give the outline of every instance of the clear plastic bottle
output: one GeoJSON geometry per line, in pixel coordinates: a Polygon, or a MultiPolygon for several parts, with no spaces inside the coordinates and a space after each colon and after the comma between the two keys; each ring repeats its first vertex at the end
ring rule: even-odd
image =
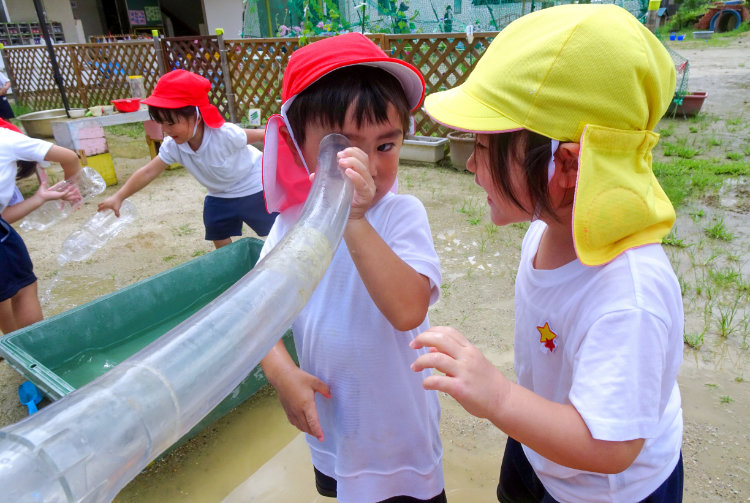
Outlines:
{"type": "Polygon", "coordinates": [[[122,202],[119,219],[112,210],[98,212],[82,225],[80,229],[70,234],[63,243],[61,252],[57,258],[58,264],[63,265],[70,261],[82,261],[88,258],[137,217],[137,211],[135,205],[127,199],[122,202]]]}
{"type": "MultiPolygon", "coordinates": [[[[72,213],[73,209],[69,203],[59,200],[47,201],[34,211],[28,214],[20,224],[20,228],[26,231],[33,230],[45,230],[68,216],[72,213]]],[[[76,175],[64,181],[62,185],[64,187],[74,184],[78,187],[83,202],[84,202],[102,193],[106,188],[106,184],[100,174],[90,167],[83,167],[76,175]]]]}

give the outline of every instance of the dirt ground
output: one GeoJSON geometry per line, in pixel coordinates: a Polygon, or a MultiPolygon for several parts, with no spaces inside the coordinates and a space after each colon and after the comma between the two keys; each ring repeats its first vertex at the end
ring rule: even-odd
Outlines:
{"type": "MultiPolygon", "coordinates": [[[[507,375],[512,376],[513,286],[524,226],[494,227],[488,220],[484,193],[473,183],[473,176],[448,167],[402,165],[399,175],[399,191],[416,194],[426,205],[443,270],[442,300],[431,309],[431,323],[458,327],[507,375]]],[[[66,236],[93,214],[98,201],[118,188],[113,187],[50,231],[21,233],[32,255],[39,281],[39,292],[46,316],[51,316],[142,279],[211,250],[213,245],[203,240],[201,212],[204,189],[182,169],[170,170],[132,198],[140,218],[88,261],[59,266],[55,259],[66,236]]],[[[685,502],[750,502],[750,384],[748,344],[728,339],[708,342],[699,350],[684,346],[685,361],[679,377],[685,419],[684,456],[685,468],[685,502]]],[[[750,36],[734,40],[729,47],[711,47],[702,42],[686,41],[672,47],[690,61],[690,91],[703,90],[709,92],[702,111],[711,117],[744,120],[739,141],[747,141],[750,108],[750,36]]],[[[474,474],[477,485],[491,497],[498,471],[505,436],[485,421],[470,417],[448,397],[442,397],[444,409],[442,427],[447,456],[455,467],[470,463],[480,471],[474,474]]],[[[122,492],[121,501],[140,501],[143,494],[200,462],[201,450],[227,427],[224,421],[210,432],[211,437],[198,438],[172,453],[166,461],[155,463],[122,492]]],[[[119,136],[109,139],[118,177],[121,182],[148,159],[144,139],[119,136]]],[[[4,361],[0,363],[0,427],[21,420],[27,413],[18,402],[16,388],[24,379],[4,361]]],[[[718,208],[737,224],[734,245],[741,257],[747,257],[750,241],[745,208],[718,208]]],[[[181,489],[161,492],[160,501],[202,501],[184,496],[190,492],[187,477],[181,489]]],[[[747,193],[747,179],[739,183],[747,193]]],[[[742,299],[743,308],[747,307],[747,296],[742,299]]]]}

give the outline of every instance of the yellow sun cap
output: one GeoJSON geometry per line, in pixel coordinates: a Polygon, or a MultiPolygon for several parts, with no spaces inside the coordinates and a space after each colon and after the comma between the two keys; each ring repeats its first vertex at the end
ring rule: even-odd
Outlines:
{"type": "Polygon", "coordinates": [[[675,89],[674,64],[666,49],[635,17],[620,7],[609,4],[571,4],[540,10],[517,19],[500,32],[462,85],[447,91],[431,94],[425,101],[425,109],[435,120],[451,128],[480,132],[497,132],[526,129],[560,141],[578,142],[585,126],[591,124],[626,130],[652,130],[672,100],[675,89]]]}
{"type": "Polygon", "coordinates": [[[585,265],[599,265],[608,262],[627,249],[660,241],[670,230],[675,217],[671,204],[656,180],[651,169],[651,150],[659,137],[652,131],[670,104],[675,90],[675,67],[670,55],[658,39],[627,11],[615,5],[576,4],[553,7],[523,16],[504,28],[493,41],[465,82],[456,88],[427,96],[423,107],[433,119],[451,128],[482,133],[494,133],[526,129],[556,140],[581,144],[573,221],[574,240],[578,257],[585,265]]]}

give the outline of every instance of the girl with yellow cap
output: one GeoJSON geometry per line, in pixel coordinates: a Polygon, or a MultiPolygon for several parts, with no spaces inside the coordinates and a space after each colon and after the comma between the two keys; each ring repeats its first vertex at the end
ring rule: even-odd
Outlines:
{"type": "Polygon", "coordinates": [[[450,393],[469,413],[488,419],[509,435],[503,460],[497,494],[499,501],[588,502],[682,501],[682,410],[676,377],[682,359],[683,313],[680,286],[660,243],[674,222],[675,212],[651,170],[652,150],[659,136],[652,131],[672,99],[676,76],[671,58],[659,41],[624,9],[611,5],[566,5],[535,12],[513,22],[497,36],[464,85],[426,97],[424,107],[433,119],[451,128],[476,133],[476,145],[467,167],[476,174],[476,182],[487,192],[491,218],[496,225],[532,221],[523,242],[515,290],[515,384],[508,380],[461,333],[449,327],[435,327],[421,334],[410,344],[414,348],[431,347],[411,366],[416,372],[432,367],[446,374],[426,377],[423,387],[450,393]]]}

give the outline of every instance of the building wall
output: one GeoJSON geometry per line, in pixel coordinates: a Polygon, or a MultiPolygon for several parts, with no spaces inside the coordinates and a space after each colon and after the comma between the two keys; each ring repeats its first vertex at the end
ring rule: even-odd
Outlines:
{"type": "Polygon", "coordinates": [[[242,0],[202,0],[206,22],[206,28],[207,34],[215,34],[217,28],[224,28],[224,37],[227,39],[236,39],[241,37],[242,23],[242,18],[244,7],[242,0]]]}
{"type": "Polygon", "coordinates": [[[72,10],[74,17],[80,20],[86,37],[85,42],[88,42],[88,37],[92,36],[105,35],[105,30],[100,3],[100,1],[94,0],[72,0],[71,5],[76,4],[72,10]]]}
{"type": "MultiPolygon", "coordinates": [[[[70,0],[41,0],[46,13],[47,21],[61,22],[66,42],[76,43],[85,42],[85,40],[80,40],[80,35],[71,8],[70,0]]],[[[15,23],[24,22],[39,22],[33,0],[5,0],[6,5],[10,21],[15,23]]]]}

